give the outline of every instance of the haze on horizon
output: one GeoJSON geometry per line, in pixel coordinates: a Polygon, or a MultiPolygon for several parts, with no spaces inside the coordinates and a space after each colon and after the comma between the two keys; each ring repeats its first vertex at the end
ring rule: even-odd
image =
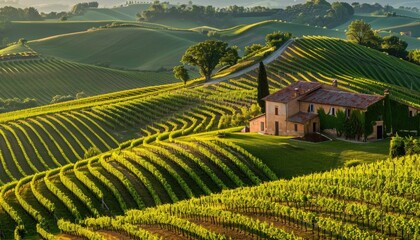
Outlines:
{"type": "MultiPolygon", "coordinates": [[[[69,11],[73,5],[82,2],[89,2],[94,0],[0,0],[0,7],[8,6],[21,7],[36,7],[40,12],[63,11],[69,11]]],[[[219,7],[227,6],[231,5],[254,6],[258,5],[272,7],[284,7],[286,6],[305,2],[307,0],[261,0],[257,1],[251,0],[214,0],[210,1],[206,0],[193,0],[192,3],[200,5],[211,5],[219,7]]],[[[382,5],[388,4],[394,7],[404,6],[409,7],[420,7],[420,1],[416,0],[405,0],[401,1],[383,0],[363,0],[358,2],[365,3],[378,3],[382,5]]],[[[119,6],[127,1],[111,0],[97,0],[101,8],[104,7],[108,8],[110,7],[119,6]]],[[[165,0],[173,4],[184,3],[188,3],[190,0],[165,0]]],[[[347,3],[357,2],[356,0],[340,0],[347,3]]],[[[329,0],[330,3],[334,1],[329,0]]]]}

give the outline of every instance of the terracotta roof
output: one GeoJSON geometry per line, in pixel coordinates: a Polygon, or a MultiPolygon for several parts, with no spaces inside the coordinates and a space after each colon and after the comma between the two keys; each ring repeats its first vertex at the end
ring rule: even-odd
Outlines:
{"type": "Polygon", "coordinates": [[[250,121],[260,118],[266,115],[264,114],[266,113],[262,114],[261,114],[254,117],[249,120],[250,121]]]}
{"type": "Polygon", "coordinates": [[[290,122],[303,124],[319,116],[317,115],[319,114],[304,112],[298,112],[298,113],[288,118],[289,123],[290,122]]]}
{"type": "Polygon", "coordinates": [[[264,98],[263,99],[263,100],[273,102],[277,102],[286,103],[300,96],[307,94],[312,91],[321,87],[322,85],[321,83],[315,82],[309,82],[299,81],[292,84],[287,87],[280,90],[264,98]],[[295,88],[299,90],[299,96],[296,96],[296,92],[295,88]]]}
{"type": "Polygon", "coordinates": [[[383,99],[385,97],[378,95],[373,95],[353,93],[345,91],[334,90],[328,89],[319,89],[315,91],[300,99],[300,101],[312,103],[324,104],[362,109],[367,109],[371,105],[383,99]]]}

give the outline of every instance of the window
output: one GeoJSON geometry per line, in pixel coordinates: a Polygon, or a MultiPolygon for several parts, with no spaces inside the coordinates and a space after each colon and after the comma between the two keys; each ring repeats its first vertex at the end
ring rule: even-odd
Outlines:
{"type": "Polygon", "coordinates": [[[350,117],[351,111],[351,109],[346,109],[346,117],[350,117]]]}
{"type": "Polygon", "coordinates": [[[335,109],[336,108],[332,107],[331,106],[329,114],[333,116],[335,116],[335,109]]]}
{"type": "Polygon", "coordinates": [[[276,105],[275,110],[275,115],[279,115],[278,107],[276,105]]]}
{"type": "Polygon", "coordinates": [[[265,126],[264,122],[261,122],[260,125],[260,131],[264,131],[265,129],[265,127],[264,124],[265,126]]]}
{"type": "Polygon", "coordinates": [[[413,117],[413,111],[411,109],[409,112],[409,116],[412,117],[413,117]]]}
{"type": "Polygon", "coordinates": [[[308,112],[314,112],[314,104],[310,103],[312,104],[309,104],[308,108],[308,112]]]}
{"type": "Polygon", "coordinates": [[[298,130],[298,124],[294,124],[294,129],[296,133],[298,130]]]}

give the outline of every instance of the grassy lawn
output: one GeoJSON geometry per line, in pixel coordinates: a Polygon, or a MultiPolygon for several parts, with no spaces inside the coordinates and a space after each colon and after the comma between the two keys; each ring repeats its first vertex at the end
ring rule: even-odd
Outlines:
{"type": "MultiPolygon", "coordinates": [[[[388,154],[389,144],[388,140],[366,143],[352,143],[341,141],[334,141],[319,143],[311,143],[294,140],[288,137],[269,136],[265,135],[245,133],[227,133],[224,139],[229,140],[244,148],[267,164],[280,178],[290,178],[311,173],[324,171],[344,166],[356,160],[360,163],[368,163],[379,160],[386,159],[388,154]]],[[[216,132],[201,135],[201,138],[209,138],[216,137],[216,132]]]]}

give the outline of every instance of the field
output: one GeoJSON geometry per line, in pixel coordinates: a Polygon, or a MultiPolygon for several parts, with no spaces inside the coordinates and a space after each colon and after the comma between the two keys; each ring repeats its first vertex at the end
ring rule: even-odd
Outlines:
{"type": "Polygon", "coordinates": [[[156,70],[162,68],[170,68],[178,63],[183,53],[191,45],[205,39],[203,35],[195,32],[179,31],[169,31],[138,28],[117,28],[111,29],[101,30],[41,40],[31,42],[30,45],[34,50],[45,55],[58,57],[73,61],[81,62],[90,64],[105,63],[115,67],[123,67],[132,69],[149,70],[156,70]]]}
{"type": "MultiPolygon", "coordinates": [[[[383,141],[366,144],[352,143],[341,141],[332,141],[316,144],[295,140],[288,137],[281,138],[273,136],[265,136],[258,134],[248,134],[232,133],[223,138],[234,143],[242,147],[252,154],[260,159],[281,178],[291,178],[316,172],[320,172],[348,165],[354,163],[356,158],[358,163],[370,163],[373,161],[386,159],[388,155],[389,141],[383,141]]],[[[216,136],[209,135],[210,139],[216,136]]]]}
{"type": "MultiPolygon", "coordinates": [[[[0,226],[7,226],[1,230],[8,238],[20,232],[31,238],[36,235],[38,222],[38,233],[44,234],[42,229],[56,233],[60,227],[66,232],[70,231],[55,220],[61,218],[72,222],[84,218],[127,213],[126,209],[157,205],[210,193],[237,186],[253,185],[278,177],[289,178],[315,171],[322,171],[350,164],[370,162],[374,159],[384,159],[388,142],[381,142],[365,145],[356,145],[339,142],[325,143],[317,146],[280,138],[267,138],[267,145],[249,143],[262,141],[261,136],[226,133],[226,138],[219,139],[213,136],[228,127],[243,125],[230,119],[255,102],[257,72],[253,71],[240,77],[216,84],[203,84],[196,80],[185,86],[179,83],[128,90],[15,112],[0,115],[1,155],[0,177],[1,191],[0,226]],[[85,152],[93,146],[105,154],[83,161],[85,152]],[[180,137],[212,130],[219,131],[211,136],[180,137]],[[274,158],[283,151],[287,153],[283,159],[274,158]],[[262,155],[267,146],[273,155],[262,155]],[[359,162],[350,161],[356,157],[360,158],[359,162]],[[303,165],[308,170],[300,170],[303,165]]],[[[390,89],[392,98],[418,105],[420,96],[419,67],[364,47],[337,39],[322,37],[306,37],[295,41],[277,60],[267,65],[270,86],[272,92],[297,80],[318,81],[330,84],[333,79],[339,79],[339,87],[352,91],[382,94],[385,88],[390,89]]],[[[25,60],[7,64],[26,64],[25,60]]],[[[398,235],[393,228],[390,236],[398,235]]]]}
{"type": "Polygon", "coordinates": [[[20,22],[11,22],[4,32],[4,34],[10,42],[15,42],[21,38],[25,38],[27,40],[32,40],[39,39],[62,34],[78,32],[85,31],[91,28],[103,26],[107,24],[111,24],[111,21],[94,21],[86,22],[78,21],[74,22],[70,21],[66,22],[52,21],[24,21],[20,22]]]}
{"type": "MultiPolygon", "coordinates": [[[[112,66],[143,70],[155,70],[163,68],[169,68],[178,64],[182,55],[189,46],[193,44],[208,38],[203,34],[188,30],[175,30],[147,29],[152,26],[145,27],[126,27],[86,32],[43,39],[30,42],[30,46],[36,51],[44,55],[58,57],[63,59],[91,64],[106,63],[112,66]]],[[[221,35],[225,37],[223,39],[242,48],[253,43],[264,43],[264,39],[266,34],[276,31],[289,31],[298,37],[302,37],[310,32],[316,35],[322,35],[341,38],[345,37],[343,32],[288,23],[274,22],[269,22],[264,24],[242,25],[226,30],[221,30],[221,35]]]]}
{"type": "MultiPolygon", "coordinates": [[[[39,107],[0,115],[0,121],[4,123],[2,131],[5,143],[0,146],[3,157],[11,161],[3,164],[1,168],[3,172],[1,181],[5,183],[15,179],[80,159],[89,147],[95,146],[104,151],[114,148],[120,143],[130,139],[143,136],[153,142],[162,133],[165,140],[171,136],[169,132],[177,132],[175,136],[212,129],[220,129],[229,125],[225,117],[235,115],[242,106],[249,106],[254,102],[256,92],[255,71],[228,82],[202,86],[196,82],[185,88],[180,83],[156,87],[142,88],[86,98],[75,101],[39,107]],[[25,169],[19,169],[18,159],[27,159],[28,163],[37,160],[39,165],[27,165],[25,169]],[[65,159],[65,162],[56,162],[57,159],[65,159]],[[39,147],[33,148],[33,143],[37,143],[39,147]],[[36,153],[39,148],[46,150],[36,153]],[[56,139],[52,143],[48,138],[56,139]],[[206,105],[212,103],[210,109],[206,105]],[[146,114],[151,111],[155,114],[146,114]]],[[[297,41],[277,60],[267,66],[272,91],[298,80],[317,81],[328,83],[337,78],[342,89],[359,92],[383,94],[384,89],[389,89],[393,98],[418,106],[420,84],[417,80],[420,73],[418,67],[395,58],[384,55],[375,51],[339,40],[327,38],[308,37],[297,41]],[[344,56],[337,52],[345,49],[348,55],[344,56]],[[361,52],[363,57],[353,57],[357,52],[361,52]],[[380,73],[372,69],[381,69],[380,73]],[[404,79],[404,81],[395,81],[395,79],[404,79]],[[341,58],[346,60],[336,61],[341,58]]],[[[33,91],[36,86],[27,85],[25,97],[35,97],[47,102],[56,91],[49,93],[46,89],[33,91]]],[[[92,88],[80,89],[89,93],[89,89],[99,90],[95,83],[91,83],[92,88]]],[[[24,70],[26,61],[17,61],[12,64],[21,64],[24,70]]],[[[13,93],[12,84],[6,92],[13,93]]],[[[114,80],[106,85],[116,84],[114,80]]],[[[35,60],[47,62],[52,60],[35,60]]],[[[74,89],[74,94],[80,90],[74,89]]],[[[51,66],[58,65],[52,62],[51,66]]],[[[105,70],[98,67],[101,72],[105,70]]],[[[150,79],[150,75],[144,77],[150,79]]],[[[109,79],[104,75],[103,79],[109,79]]]]}
{"type": "Polygon", "coordinates": [[[402,38],[402,39],[408,43],[408,50],[420,48],[420,40],[416,38],[419,36],[417,24],[419,24],[419,18],[403,17],[398,16],[398,17],[373,16],[365,16],[355,15],[351,20],[344,24],[336,28],[340,31],[343,31],[347,29],[349,24],[354,20],[359,19],[363,20],[371,25],[373,29],[381,31],[380,35],[383,37],[392,34],[402,38]],[[404,31],[408,31],[412,31],[412,37],[404,36],[400,36],[400,32],[404,31]]]}
{"type": "MultiPolygon", "coordinates": [[[[106,216],[82,220],[80,225],[65,221],[59,221],[58,228],[64,232],[62,236],[94,237],[98,238],[113,236],[123,240],[134,236],[146,239],[157,239],[161,237],[168,239],[227,239],[231,238],[240,239],[368,239],[416,239],[420,236],[419,201],[419,155],[405,158],[384,161],[350,168],[345,168],[319,174],[313,174],[286,181],[276,181],[263,184],[257,187],[245,187],[227,191],[222,193],[142,210],[131,210],[118,217],[106,216]]],[[[39,232],[48,233],[39,228],[39,232]]]]}
{"type": "Polygon", "coordinates": [[[5,98],[28,98],[36,98],[40,104],[46,104],[51,102],[53,96],[60,95],[75,95],[80,92],[84,92],[89,96],[140,87],[170,83],[176,82],[170,72],[159,72],[161,73],[149,72],[123,71],[96,66],[61,60],[49,58],[38,58],[18,61],[0,61],[0,68],[1,76],[0,83],[3,87],[0,97],[5,98]]]}

